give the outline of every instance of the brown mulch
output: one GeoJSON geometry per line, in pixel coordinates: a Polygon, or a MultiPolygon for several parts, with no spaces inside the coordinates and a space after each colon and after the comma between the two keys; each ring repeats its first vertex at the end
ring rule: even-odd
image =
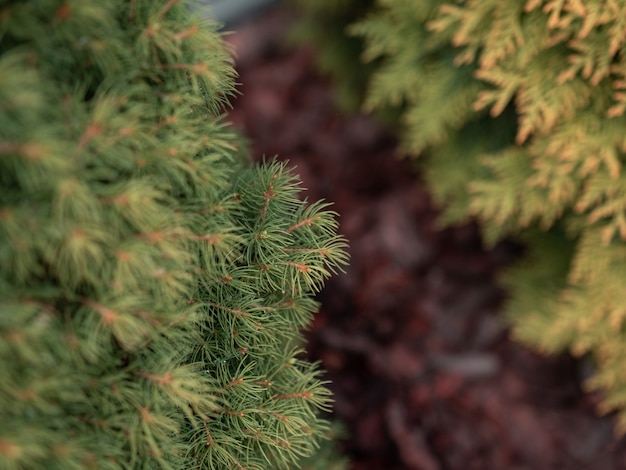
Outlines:
{"type": "Polygon", "coordinates": [[[489,251],[483,249],[477,227],[467,226],[438,230],[435,225],[437,211],[411,165],[396,156],[394,139],[368,116],[341,114],[334,105],[331,85],[315,71],[312,47],[290,48],[284,37],[294,17],[279,7],[240,27],[229,39],[237,52],[242,96],[236,99],[230,119],[249,137],[254,158],[277,155],[296,165],[312,202],[321,198],[335,202],[334,209],[340,213],[341,231],[350,241],[351,264],[346,273],[329,281],[320,299],[321,308],[308,335],[310,354],[322,362],[335,395],[335,418],[343,422],[349,434],[342,446],[354,469],[475,470],[626,469],[626,440],[614,438],[612,417],[598,417],[594,411],[597,396],[582,391],[581,381],[587,370],[584,364],[567,356],[545,358],[511,341],[499,312],[504,297],[495,280],[498,272],[515,259],[518,248],[506,242],[489,251]]]}

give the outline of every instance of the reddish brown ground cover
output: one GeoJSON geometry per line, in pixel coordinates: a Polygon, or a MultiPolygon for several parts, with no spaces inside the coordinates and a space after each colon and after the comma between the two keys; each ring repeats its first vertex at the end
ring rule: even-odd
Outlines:
{"type": "Polygon", "coordinates": [[[409,163],[396,157],[394,140],[370,118],[360,115],[345,116],[335,109],[330,83],[315,72],[312,48],[290,49],[284,35],[292,17],[280,8],[239,27],[230,40],[237,52],[242,96],[235,100],[231,120],[249,137],[254,158],[277,155],[297,166],[310,200],[327,199],[341,215],[341,230],[351,242],[351,264],[346,274],[332,279],[320,297],[322,307],[308,336],[311,355],[325,366],[336,398],[335,417],[344,423],[349,434],[343,445],[355,469],[476,470],[626,469],[626,440],[613,437],[611,417],[600,418],[593,412],[597,396],[582,392],[583,364],[567,356],[545,358],[512,342],[498,312],[505,294],[496,285],[497,272],[515,259],[518,248],[506,242],[486,252],[474,225],[438,230],[435,225],[437,211],[409,163]]]}

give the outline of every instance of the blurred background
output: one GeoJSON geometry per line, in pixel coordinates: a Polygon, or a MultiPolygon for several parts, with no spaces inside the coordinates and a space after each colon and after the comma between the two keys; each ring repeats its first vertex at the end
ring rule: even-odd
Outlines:
{"type": "Polygon", "coordinates": [[[260,12],[274,4],[279,3],[279,0],[196,0],[195,5],[202,15],[213,17],[228,28],[252,19],[260,12]]]}
{"type": "Polygon", "coordinates": [[[598,397],[582,390],[581,383],[587,373],[586,364],[568,356],[544,357],[511,341],[498,311],[505,295],[497,286],[498,271],[516,259],[521,248],[507,241],[488,251],[484,249],[476,226],[468,225],[439,231],[435,224],[437,212],[411,163],[397,156],[395,140],[383,126],[364,114],[340,112],[331,81],[315,69],[315,44],[296,44],[291,38],[299,16],[288,3],[269,0],[204,0],[201,13],[215,16],[233,33],[227,36],[236,53],[241,95],[234,99],[230,118],[249,140],[254,159],[276,156],[296,166],[307,190],[302,197],[331,200],[340,216],[342,233],[351,241],[351,264],[346,273],[331,280],[319,298],[322,306],[307,336],[312,359],[321,361],[336,397],[334,418],[346,429],[342,447],[353,469],[473,470],[626,469],[626,441],[614,438],[612,416],[599,417],[594,410],[598,397]]]}

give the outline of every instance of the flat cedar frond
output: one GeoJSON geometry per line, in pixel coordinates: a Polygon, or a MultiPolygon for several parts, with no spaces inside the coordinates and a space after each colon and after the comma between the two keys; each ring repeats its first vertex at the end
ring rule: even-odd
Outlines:
{"type": "Polygon", "coordinates": [[[525,232],[522,238],[528,250],[527,256],[505,271],[502,277],[502,283],[509,291],[509,299],[503,312],[514,325],[513,333],[516,338],[532,345],[542,351],[549,352],[559,351],[571,343],[573,328],[553,328],[558,321],[559,312],[557,309],[562,302],[562,291],[567,285],[567,275],[575,243],[564,236],[557,227],[547,232],[539,232],[532,230],[525,232]],[[552,329],[552,336],[544,335],[546,329],[552,329]]]}
{"type": "Polygon", "coordinates": [[[476,100],[473,105],[475,111],[479,111],[491,105],[490,114],[495,117],[502,113],[520,87],[523,82],[523,75],[520,75],[516,72],[511,73],[496,66],[485,69],[480,69],[475,72],[475,77],[497,86],[496,88],[479,92],[476,100]]]}
{"type": "Polygon", "coordinates": [[[613,57],[605,53],[605,49],[608,38],[606,32],[600,31],[595,34],[590,38],[584,40],[580,39],[573,39],[568,43],[568,47],[572,49],[573,53],[568,57],[568,61],[571,65],[561,73],[557,79],[558,83],[563,83],[571,79],[579,74],[584,78],[589,80],[592,85],[596,85],[609,75],[613,57]]]}
{"type": "MultiPolygon", "coordinates": [[[[516,96],[516,104],[519,114],[519,125],[516,143],[521,144],[527,141],[534,134],[546,134],[553,130],[559,122],[573,119],[578,111],[589,103],[592,93],[592,89],[583,83],[577,82],[569,82],[555,89],[551,84],[555,79],[554,75],[546,74],[545,81],[529,79],[524,80],[516,96]]],[[[542,70],[553,68],[561,59],[551,53],[546,53],[536,59],[542,70]]]]}
{"type": "Polygon", "coordinates": [[[503,3],[496,5],[493,15],[493,24],[488,30],[488,34],[484,42],[490,46],[482,52],[480,58],[480,68],[484,70],[488,70],[509,56],[515,53],[517,49],[523,46],[526,41],[521,20],[523,18],[522,11],[523,6],[521,2],[517,2],[517,8],[513,8],[503,3]]]}
{"type": "Polygon", "coordinates": [[[511,147],[503,151],[483,159],[484,165],[492,170],[493,177],[486,179],[479,179],[470,184],[471,204],[469,208],[471,213],[487,223],[492,221],[496,222],[494,227],[502,227],[511,224],[523,228],[527,228],[537,221],[544,228],[550,228],[563,212],[564,207],[554,203],[546,208],[549,196],[544,189],[535,187],[531,192],[529,183],[535,171],[532,166],[532,162],[524,150],[515,147],[511,147]]]}
{"type": "Polygon", "coordinates": [[[615,102],[607,112],[607,117],[613,118],[614,117],[622,116],[626,108],[626,64],[623,62],[611,65],[611,70],[613,81],[612,85],[614,92],[612,97],[615,102]]]}
{"type": "Polygon", "coordinates": [[[626,42],[626,6],[617,1],[613,0],[608,2],[607,3],[607,9],[611,18],[609,30],[609,49],[608,51],[609,55],[614,57],[626,42]]]}
{"type": "Polygon", "coordinates": [[[577,284],[582,284],[595,282],[604,275],[614,261],[615,251],[620,249],[620,247],[607,247],[601,250],[596,249],[601,245],[602,235],[602,231],[597,228],[594,230],[586,230],[581,237],[578,244],[576,253],[572,259],[572,265],[570,275],[570,281],[577,284]]]}
{"type": "Polygon", "coordinates": [[[584,193],[576,207],[578,211],[588,213],[588,217],[589,223],[594,224],[599,221],[605,224],[604,233],[602,239],[604,245],[609,245],[613,239],[614,234],[623,240],[626,240],[626,222],[624,219],[626,208],[626,188],[624,188],[624,180],[622,175],[617,179],[611,177],[604,171],[600,170],[590,178],[585,188],[584,193]]]}
{"type": "Polygon", "coordinates": [[[425,94],[419,98],[419,106],[414,106],[407,111],[404,117],[407,129],[405,140],[407,148],[410,152],[418,154],[427,148],[441,143],[446,140],[451,130],[460,128],[466,121],[468,116],[472,114],[472,104],[481,85],[471,80],[471,69],[462,67],[461,76],[450,73],[451,69],[450,65],[446,63],[438,70],[426,70],[429,78],[432,82],[427,83],[432,90],[432,94],[425,94]]]}
{"type": "Polygon", "coordinates": [[[453,46],[470,46],[476,41],[480,41],[480,35],[476,34],[479,31],[484,31],[488,29],[489,22],[494,14],[494,5],[488,2],[482,2],[474,0],[468,0],[464,7],[457,7],[447,4],[442,5],[438,10],[441,16],[450,15],[455,18],[457,24],[455,27],[455,33],[452,39],[453,46]]]}

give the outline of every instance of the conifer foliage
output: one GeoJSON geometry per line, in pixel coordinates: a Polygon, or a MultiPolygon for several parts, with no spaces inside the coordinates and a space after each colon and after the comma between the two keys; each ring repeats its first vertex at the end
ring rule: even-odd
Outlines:
{"type": "Polygon", "coordinates": [[[626,432],[626,369],[622,366],[626,347],[626,184],[623,168],[626,154],[626,3],[619,0],[533,0],[504,2],[495,0],[379,0],[370,12],[348,28],[351,33],[365,39],[364,61],[380,61],[371,79],[364,106],[371,111],[391,106],[401,110],[400,130],[404,152],[421,158],[423,170],[435,199],[445,207],[443,222],[460,222],[475,217],[481,222],[488,243],[513,234],[522,238],[528,247],[528,257],[504,277],[511,296],[507,309],[517,337],[547,352],[568,349],[579,355],[593,354],[598,368],[588,385],[604,390],[603,410],[622,409],[617,428],[626,432]]]}
{"type": "Polygon", "coordinates": [[[319,414],[330,406],[330,398],[317,368],[300,355],[301,331],[317,306],[312,296],[347,260],[344,240],[338,236],[335,215],[324,202],[309,204],[299,198],[299,180],[284,163],[269,161],[259,166],[247,162],[239,139],[220,116],[235,85],[230,56],[215,26],[191,17],[188,7],[173,0],[45,0],[4,2],[0,8],[0,364],[0,469],[248,469],[293,468],[301,458],[312,454],[329,426],[319,414]]]}

